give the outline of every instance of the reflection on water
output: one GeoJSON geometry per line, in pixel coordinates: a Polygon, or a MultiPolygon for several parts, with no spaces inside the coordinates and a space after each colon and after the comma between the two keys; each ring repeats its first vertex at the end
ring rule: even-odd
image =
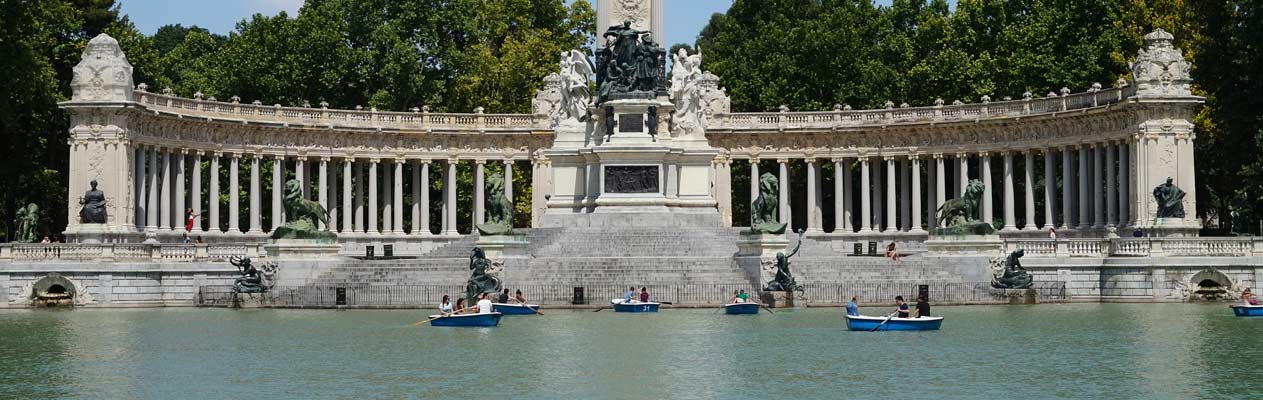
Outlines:
{"type": "Polygon", "coordinates": [[[546,310],[546,316],[505,317],[500,327],[479,329],[410,327],[428,311],[333,311],[182,309],[10,310],[0,312],[0,398],[352,398],[375,397],[483,398],[502,395],[520,398],[845,398],[1225,398],[1263,392],[1256,361],[1262,359],[1263,319],[1237,318],[1222,304],[1067,304],[1063,305],[939,307],[934,312],[948,317],[941,332],[847,333],[840,310],[787,310],[753,316],[728,316],[714,310],[666,310],[657,314],[546,310]]]}

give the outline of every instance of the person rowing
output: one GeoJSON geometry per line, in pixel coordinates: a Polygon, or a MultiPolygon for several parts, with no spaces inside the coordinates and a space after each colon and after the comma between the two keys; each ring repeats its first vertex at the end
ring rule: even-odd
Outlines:
{"type": "Polygon", "coordinates": [[[475,309],[476,313],[481,314],[491,314],[493,311],[493,305],[492,301],[488,297],[486,292],[479,294],[479,299],[475,305],[475,309]]]}
{"type": "Polygon", "coordinates": [[[515,302],[519,304],[527,304],[527,300],[520,289],[518,289],[515,293],[513,300],[515,302]]]}
{"type": "Polygon", "coordinates": [[[728,302],[730,304],[743,303],[744,301],[740,296],[738,290],[734,290],[732,296],[728,302]]]}
{"type": "Polygon", "coordinates": [[[930,307],[927,300],[924,297],[918,296],[916,300],[915,311],[916,309],[916,317],[919,318],[927,317],[931,317],[930,311],[930,307]]]}
{"type": "Polygon", "coordinates": [[[625,294],[622,303],[626,304],[630,304],[632,302],[636,295],[636,290],[634,287],[630,287],[628,291],[625,294]]]}
{"type": "Polygon", "coordinates": [[[454,315],[459,315],[465,313],[466,304],[465,299],[462,297],[457,299],[455,306],[455,310],[451,313],[454,315]]]}
{"type": "Polygon", "coordinates": [[[859,308],[857,304],[857,296],[853,296],[846,306],[846,311],[847,315],[852,316],[860,316],[859,308]]]}
{"type": "Polygon", "coordinates": [[[440,315],[447,316],[452,314],[454,310],[452,304],[450,303],[450,299],[449,295],[443,295],[439,308],[440,315]]]}
{"type": "Polygon", "coordinates": [[[897,307],[894,313],[896,317],[901,318],[909,318],[910,314],[909,307],[902,295],[895,297],[897,307]]]}
{"type": "Polygon", "coordinates": [[[510,289],[506,288],[498,295],[497,302],[503,304],[507,304],[510,299],[509,290],[510,289]]]}

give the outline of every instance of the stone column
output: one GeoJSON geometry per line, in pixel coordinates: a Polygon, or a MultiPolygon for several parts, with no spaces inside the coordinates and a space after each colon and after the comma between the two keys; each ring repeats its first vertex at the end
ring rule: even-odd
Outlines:
{"type": "Polygon", "coordinates": [[[869,232],[873,231],[873,220],[871,203],[872,199],[871,182],[870,184],[871,174],[869,166],[869,158],[865,156],[860,158],[861,172],[860,171],[861,180],[860,184],[861,188],[861,227],[860,232],[869,232]]]}
{"type": "Polygon", "coordinates": [[[1003,190],[1004,210],[1004,224],[1003,231],[1009,231],[1016,230],[1015,217],[1015,204],[1013,182],[1013,158],[1011,152],[1005,150],[1004,155],[1003,190]]]}
{"type": "MultiPolygon", "coordinates": [[[[732,213],[733,209],[732,186],[732,158],[725,156],[720,156],[712,160],[712,173],[714,181],[712,195],[717,201],[717,206],[720,216],[720,227],[730,227],[734,226],[732,213]]],[[[512,162],[506,160],[506,171],[511,171],[512,162]]],[[[506,191],[508,195],[512,193],[511,185],[506,184],[506,191]]],[[[512,198],[509,199],[512,204],[512,198]]]]}
{"type": "Polygon", "coordinates": [[[392,212],[393,221],[391,226],[393,235],[401,235],[404,233],[403,226],[403,188],[404,184],[403,175],[403,167],[407,160],[401,159],[395,159],[394,168],[393,189],[393,202],[394,204],[392,212]]]}
{"type": "Polygon", "coordinates": [[[220,163],[221,153],[215,152],[211,154],[210,167],[210,188],[208,196],[209,206],[209,221],[208,225],[211,233],[222,233],[221,220],[219,215],[220,205],[220,163]]]}
{"type": "Polygon", "coordinates": [[[852,221],[852,208],[850,203],[852,186],[850,164],[846,162],[844,158],[834,158],[835,172],[835,231],[844,232],[854,232],[852,221]]]}
{"type": "Polygon", "coordinates": [[[922,225],[922,212],[921,169],[919,156],[913,156],[911,159],[911,193],[910,197],[912,206],[911,215],[911,232],[924,232],[922,225]]]}
{"type": "Polygon", "coordinates": [[[984,192],[982,198],[982,212],[981,221],[991,225],[994,218],[993,193],[993,180],[991,174],[991,160],[990,153],[979,153],[980,163],[980,177],[984,184],[984,192]]]}
{"type": "Polygon", "coordinates": [[[444,191],[446,196],[445,205],[445,234],[450,235],[460,235],[457,226],[457,199],[456,180],[458,160],[454,159],[449,159],[446,166],[447,171],[445,175],[446,182],[444,186],[444,191]]]}
{"type": "Polygon", "coordinates": [[[237,153],[231,155],[229,175],[229,232],[234,234],[241,233],[239,217],[240,200],[239,197],[240,188],[239,181],[239,167],[241,154],[237,153]]]}
{"type": "Polygon", "coordinates": [[[1092,151],[1093,157],[1093,163],[1092,167],[1094,176],[1093,194],[1094,228],[1099,229],[1104,229],[1106,224],[1105,213],[1105,196],[1104,165],[1104,148],[1102,144],[1095,144],[1092,151]]]}
{"type": "Polygon", "coordinates": [[[422,230],[420,223],[420,216],[422,208],[420,198],[421,189],[420,176],[420,167],[419,163],[412,163],[411,174],[411,190],[410,219],[412,229],[407,233],[410,235],[419,235],[422,230]]]}
{"type": "Polygon", "coordinates": [[[1107,217],[1106,224],[1109,226],[1118,226],[1118,218],[1117,173],[1115,155],[1117,152],[1116,144],[1110,143],[1105,146],[1106,184],[1105,194],[1107,202],[1107,217]]]}
{"type": "MultiPolygon", "coordinates": [[[[514,195],[513,188],[514,176],[513,174],[514,160],[503,160],[504,180],[504,186],[505,196],[511,207],[514,203],[514,195]]],[[[725,159],[725,165],[729,165],[731,161],[730,159],[725,159]]],[[[725,185],[726,189],[727,187],[730,193],[730,185],[725,185]]],[[[730,171],[726,167],[724,171],[730,171]]],[[[731,212],[729,207],[729,213],[731,212]]]]}
{"type": "Polygon", "coordinates": [[[1090,203],[1089,194],[1092,192],[1089,184],[1091,177],[1089,176],[1090,170],[1088,166],[1089,152],[1089,147],[1085,145],[1080,145],[1078,149],[1078,162],[1079,166],[1078,173],[1078,219],[1078,229],[1086,230],[1091,228],[1090,203]]]}
{"type": "Polygon", "coordinates": [[[353,179],[354,175],[353,168],[355,160],[351,158],[344,158],[342,164],[342,217],[342,230],[345,232],[355,232],[356,223],[355,222],[355,207],[353,192],[353,179]]]}
{"type": "Polygon", "coordinates": [[[959,179],[957,187],[956,197],[960,197],[964,194],[969,182],[969,171],[968,173],[969,166],[968,162],[970,156],[966,153],[957,153],[959,179]]]}
{"type": "Polygon", "coordinates": [[[171,149],[160,149],[161,160],[161,171],[160,198],[158,207],[155,207],[159,213],[160,229],[166,231],[172,231],[171,218],[171,209],[172,203],[171,199],[172,165],[171,149]]]}
{"type": "Polygon", "coordinates": [[[137,195],[133,198],[134,202],[134,228],[138,231],[143,230],[145,224],[146,212],[147,194],[145,190],[146,186],[146,152],[142,145],[137,144],[134,149],[134,165],[133,192],[137,195]]]}
{"type": "Polygon", "coordinates": [[[899,208],[900,212],[899,219],[899,229],[903,231],[911,231],[911,225],[910,221],[912,210],[909,202],[910,192],[910,181],[912,173],[910,166],[910,162],[907,158],[899,161],[900,180],[899,201],[901,205],[899,208]]]}
{"type": "Polygon", "coordinates": [[[414,232],[419,232],[425,235],[431,235],[430,224],[430,189],[430,182],[429,184],[431,160],[424,160],[418,165],[420,169],[419,177],[420,181],[419,201],[420,205],[419,210],[419,231],[414,230],[414,232]]]}
{"type": "Polygon", "coordinates": [[[779,215],[781,223],[786,223],[788,228],[787,234],[793,231],[792,216],[790,208],[789,188],[788,159],[778,159],[779,177],[779,215]]]}
{"type": "Polygon", "coordinates": [[[1046,231],[1053,227],[1057,226],[1057,219],[1056,215],[1057,207],[1057,169],[1055,160],[1052,149],[1043,149],[1043,226],[1039,226],[1039,230],[1046,231]]]}
{"type": "Polygon", "coordinates": [[[815,158],[805,158],[807,173],[807,199],[806,203],[807,209],[807,232],[823,232],[822,228],[819,185],[818,179],[819,177],[818,165],[815,158]]]}
{"type": "Polygon", "coordinates": [[[872,174],[871,178],[872,188],[872,231],[879,232],[883,230],[884,200],[883,169],[879,158],[870,170],[872,174]]]}
{"type": "Polygon", "coordinates": [[[271,229],[274,230],[284,224],[285,218],[282,199],[283,199],[283,190],[285,183],[285,178],[284,171],[286,162],[284,156],[280,155],[273,156],[272,177],[272,193],[271,212],[272,220],[271,229]]]}
{"type": "Polygon", "coordinates": [[[1120,226],[1130,226],[1130,190],[1130,178],[1131,170],[1129,156],[1129,144],[1125,141],[1118,144],[1119,170],[1119,188],[1118,192],[1119,214],[1119,218],[1120,226]]]}
{"type": "Polygon", "coordinates": [[[1067,230],[1077,227],[1074,211],[1074,202],[1075,196],[1073,196],[1075,186],[1072,155],[1073,149],[1069,146],[1061,147],[1062,155],[1062,191],[1061,195],[1062,199],[1062,223],[1059,228],[1061,230],[1067,230]]]}
{"type": "Polygon", "coordinates": [[[896,207],[897,197],[896,193],[897,185],[897,176],[895,160],[893,156],[886,156],[886,163],[885,212],[886,218],[884,228],[884,232],[896,232],[898,229],[898,224],[896,219],[897,205],[896,207]]]}
{"type": "Polygon", "coordinates": [[[338,199],[340,194],[337,162],[329,157],[328,180],[328,186],[322,186],[320,189],[323,193],[327,191],[326,197],[328,201],[328,205],[326,209],[328,212],[328,230],[331,232],[340,232],[340,228],[339,224],[340,220],[339,203],[338,199]]]}
{"type": "Polygon", "coordinates": [[[354,205],[355,211],[353,231],[359,233],[368,233],[368,228],[366,222],[366,195],[368,183],[367,172],[363,162],[354,161],[354,184],[355,194],[354,205]]]}
{"type": "MultiPolygon", "coordinates": [[[[318,191],[318,204],[326,210],[330,210],[329,203],[329,193],[330,182],[328,176],[328,164],[330,160],[330,156],[321,156],[319,160],[318,169],[318,191]]],[[[329,230],[325,223],[319,223],[318,228],[322,230],[329,230]]]]}
{"type": "Polygon", "coordinates": [[[378,217],[379,209],[378,196],[379,192],[378,183],[378,169],[379,159],[375,158],[369,160],[368,182],[368,186],[367,190],[368,194],[367,225],[368,233],[372,235],[376,235],[381,233],[378,228],[378,217]]]}
{"type": "Polygon", "coordinates": [[[379,217],[380,223],[379,228],[381,233],[386,234],[390,234],[392,230],[393,215],[393,203],[392,199],[393,179],[393,174],[389,166],[384,167],[379,179],[379,190],[378,195],[381,200],[380,206],[379,217]]]}
{"type": "Polygon", "coordinates": [[[473,199],[474,203],[472,208],[473,212],[473,220],[475,227],[471,228],[471,232],[476,230],[476,226],[485,223],[485,160],[475,160],[475,169],[473,199]]]}
{"type": "Polygon", "coordinates": [[[306,166],[306,156],[300,155],[295,158],[295,178],[300,185],[303,199],[310,199],[310,192],[309,190],[310,186],[308,183],[309,179],[306,166]]]}
{"type": "Polygon", "coordinates": [[[249,194],[249,211],[248,232],[262,235],[261,216],[260,164],[261,154],[254,154],[251,158],[251,164],[249,194]]]}
{"type": "Polygon", "coordinates": [[[202,201],[201,186],[202,182],[201,179],[202,172],[201,163],[201,151],[192,151],[193,159],[192,161],[193,169],[191,181],[191,207],[193,211],[194,221],[194,231],[202,231],[201,224],[202,201]]]}
{"type": "Polygon", "coordinates": [[[1034,189],[1034,151],[1029,149],[1024,151],[1024,213],[1025,219],[1022,230],[1031,231],[1037,230],[1036,225],[1034,189]]]}
{"type": "Polygon", "coordinates": [[[175,204],[173,208],[176,229],[182,231],[187,222],[185,216],[186,206],[185,202],[188,192],[186,188],[186,165],[185,154],[189,151],[182,149],[175,153],[175,187],[174,191],[175,195],[175,204]]]}
{"type": "Polygon", "coordinates": [[[751,173],[750,180],[750,202],[753,203],[758,198],[759,192],[759,180],[760,176],[759,171],[759,161],[756,157],[749,160],[751,173]]]}
{"type": "Polygon", "coordinates": [[[934,154],[936,170],[935,185],[935,203],[933,209],[932,225],[939,228],[943,227],[939,222],[938,210],[945,202],[946,179],[945,174],[945,164],[942,154],[934,154]]]}

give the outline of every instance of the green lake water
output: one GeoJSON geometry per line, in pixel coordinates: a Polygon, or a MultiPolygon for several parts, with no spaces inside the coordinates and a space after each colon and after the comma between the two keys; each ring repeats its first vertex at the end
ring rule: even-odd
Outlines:
{"type": "MultiPolygon", "coordinates": [[[[227,399],[394,398],[492,399],[615,398],[902,398],[1251,398],[1263,393],[1263,318],[1236,318],[1224,304],[1051,304],[1032,306],[934,307],[934,312],[947,318],[940,332],[847,332],[839,309],[786,310],[752,316],[728,316],[710,309],[667,309],[653,315],[543,309],[547,316],[507,316],[497,328],[411,327],[426,311],[155,309],[0,310],[0,398],[227,399]]],[[[886,310],[868,307],[864,313],[874,315],[886,310]]]]}

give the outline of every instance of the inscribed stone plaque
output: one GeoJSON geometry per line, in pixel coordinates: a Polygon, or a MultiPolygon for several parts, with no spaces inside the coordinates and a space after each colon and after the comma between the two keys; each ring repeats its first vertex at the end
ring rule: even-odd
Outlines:
{"type": "Polygon", "coordinates": [[[618,122],[619,132],[642,132],[644,129],[644,116],[639,114],[620,114],[618,122]]]}
{"type": "Polygon", "coordinates": [[[604,172],[604,193],[659,193],[659,170],[657,166],[606,166],[604,172]]]}

